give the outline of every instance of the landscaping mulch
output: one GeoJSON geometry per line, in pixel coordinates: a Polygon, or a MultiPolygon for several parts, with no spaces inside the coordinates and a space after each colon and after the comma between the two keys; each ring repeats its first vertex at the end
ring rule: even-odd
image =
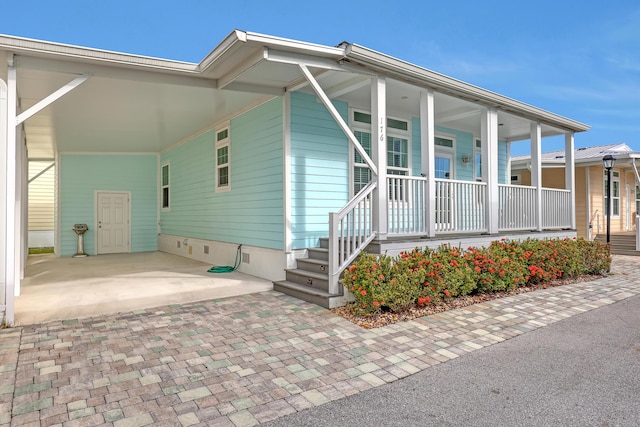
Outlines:
{"type": "Polygon", "coordinates": [[[433,304],[423,307],[414,306],[403,312],[395,313],[387,312],[383,312],[368,316],[355,315],[352,311],[351,305],[335,308],[330,311],[365,329],[370,329],[384,326],[390,324],[399,322],[412,320],[416,318],[432,315],[454,309],[466,307],[478,303],[533,291],[575,283],[595,280],[605,276],[599,275],[590,275],[588,276],[582,276],[566,279],[555,280],[534,285],[519,287],[514,290],[481,294],[470,295],[452,298],[438,304],[433,304]]]}

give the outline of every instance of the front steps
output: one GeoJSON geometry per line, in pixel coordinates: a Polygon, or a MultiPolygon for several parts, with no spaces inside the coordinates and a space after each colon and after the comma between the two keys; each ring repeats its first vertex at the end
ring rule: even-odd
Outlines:
{"type": "Polygon", "coordinates": [[[329,255],[328,250],[328,239],[323,237],[320,241],[320,248],[308,248],[308,258],[297,259],[297,268],[293,269],[286,269],[286,279],[281,281],[273,281],[274,290],[299,299],[328,308],[333,308],[345,305],[348,299],[342,294],[330,294],[328,291],[328,259],[329,255]]]}
{"type": "MultiPolygon", "coordinates": [[[[636,238],[635,233],[612,233],[610,236],[610,245],[611,254],[618,255],[640,256],[640,251],[636,251],[636,238]]],[[[606,234],[598,234],[595,239],[596,240],[605,243],[606,241],[606,234]]]]}

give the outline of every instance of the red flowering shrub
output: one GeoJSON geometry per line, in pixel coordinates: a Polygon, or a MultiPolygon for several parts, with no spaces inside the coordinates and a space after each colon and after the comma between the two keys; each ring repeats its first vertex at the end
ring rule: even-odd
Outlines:
{"type": "Polygon", "coordinates": [[[590,274],[601,274],[609,271],[611,259],[608,246],[598,242],[581,239],[508,241],[503,239],[485,248],[469,248],[465,251],[445,244],[436,249],[415,249],[393,258],[385,255],[380,256],[363,253],[344,273],[343,284],[356,298],[352,308],[355,314],[374,314],[381,311],[399,312],[414,305],[421,306],[440,303],[445,299],[469,294],[507,290],[555,279],[590,274]]]}

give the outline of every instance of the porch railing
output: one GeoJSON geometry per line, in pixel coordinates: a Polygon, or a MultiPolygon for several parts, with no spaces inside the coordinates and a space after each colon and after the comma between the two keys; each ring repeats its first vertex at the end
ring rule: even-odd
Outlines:
{"type": "Polygon", "coordinates": [[[435,231],[444,233],[471,232],[483,232],[487,230],[485,218],[486,192],[487,184],[482,182],[449,180],[450,179],[435,179],[435,231]]]}
{"type": "Polygon", "coordinates": [[[528,186],[506,185],[499,186],[499,213],[498,228],[502,231],[527,230],[536,230],[535,203],[536,188],[528,186]]]}
{"type": "Polygon", "coordinates": [[[570,190],[560,189],[542,188],[542,229],[563,228],[571,228],[571,212],[570,208],[571,200],[571,194],[570,190]]]}
{"type": "Polygon", "coordinates": [[[425,214],[426,198],[425,200],[427,179],[423,177],[399,176],[387,176],[388,202],[388,233],[391,235],[415,235],[427,233],[427,227],[425,214]]]}
{"type": "Polygon", "coordinates": [[[435,207],[429,207],[426,198],[426,191],[427,179],[422,177],[400,176],[389,176],[387,180],[388,186],[388,235],[418,235],[427,233],[428,229],[425,212],[426,209],[435,209],[435,231],[443,233],[470,232],[483,232],[487,230],[485,216],[486,192],[486,184],[481,182],[475,182],[440,179],[435,179],[435,207]]]}
{"type": "Polygon", "coordinates": [[[377,232],[373,229],[373,192],[377,186],[376,181],[372,181],[361,190],[354,198],[337,213],[330,213],[329,224],[329,261],[328,265],[329,271],[329,292],[333,294],[339,294],[339,277],[342,272],[374,238],[377,232]]]}

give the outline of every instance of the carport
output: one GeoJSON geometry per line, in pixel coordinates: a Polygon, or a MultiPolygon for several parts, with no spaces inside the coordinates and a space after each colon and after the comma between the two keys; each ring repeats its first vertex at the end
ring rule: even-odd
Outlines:
{"type": "MultiPolygon", "coordinates": [[[[258,62],[262,53],[263,40],[246,44],[246,33],[235,31],[198,64],[119,53],[10,36],[0,35],[0,172],[0,243],[0,319],[11,325],[18,314],[19,306],[26,306],[17,300],[46,281],[51,282],[53,276],[34,278],[32,271],[36,266],[27,256],[27,160],[42,160],[54,163],[58,169],[60,153],[156,155],[171,146],[176,145],[229,116],[235,111],[257,105],[281,93],[252,87],[230,89],[236,77],[250,67],[245,62],[248,55],[258,62]],[[240,45],[245,45],[247,50],[235,56],[240,45]]],[[[61,227],[59,210],[55,226],[56,254],[60,254],[61,241],[69,242],[70,227],[61,227]]],[[[61,293],[61,297],[70,302],[81,301],[90,287],[74,288],[79,294],[61,293]]],[[[59,259],[51,262],[61,267],[56,274],[62,274],[68,263],[79,264],[79,260],[59,259]]],[[[86,265],[93,263],[108,264],[117,258],[109,256],[100,260],[84,260],[86,265]]],[[[118,271],[122,267],[117,263],[101,270],[96,266],[97,271],[118,271]]],[[[134,251],[129,244],[127,257],[133,258],[134,251]]],[[[109,280],[117,277],[105,272],[109,280]]],[[[101,281],[95,272],[94,282],[101,281]]]]}
{"type": "Polygon", "coordinates": [[[274,287],[270,281],[237,272],[218,274],[208,273],[209,265],[198,261],[162,252],[145,252],[141,253],[114,254],[80,258],[60,258],[50,254],[29,256],[26,266],[21,295],[15,298],[15,324],[19,326],[54,320],[66,320],[84,317],[133,311],[161,306],[234,296],[270,290],[274,287]]]}

